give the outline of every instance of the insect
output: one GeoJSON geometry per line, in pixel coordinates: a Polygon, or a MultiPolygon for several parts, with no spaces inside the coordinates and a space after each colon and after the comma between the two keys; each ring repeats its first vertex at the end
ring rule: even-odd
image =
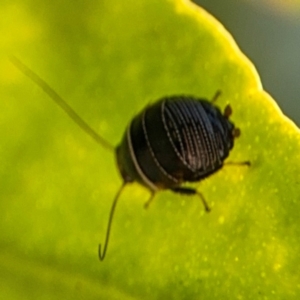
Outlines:
{"type": "MultiPolygon", "coordinates": [[[[109,216],[103,251],[100,243],[98,251],[101,262],[105,257],[109,241],[112,222],[118,199],[127,183],[137,182],[147,188],[151,194],[150,199],[144,204],[147,209],[157,191],[164,190],[170,190],[176,193],[188,195],[199,195],[205,209],[208,213],[210,209],[202,194],[194,188],[184,186],[185,182],[197,182],[216,172],[223,167],[224,163],[234,145],[234,141],[240,134],[240,130],[228,119],[232,113],[231,107],[227,105],[223,113],[214,103],[220,94],[219,90],[211,101],[191,96],[176,96],[164,97],[153,104],[149,105],[132,119],[127,128],[119,145],[114,147],[96,132],[39,76],[16,58],[12,56],[11,61],[17,68],[39,86],[75,123],[103,147],[115,153],[117,163],[123,182],[116,194],[113,201],[109,216]]],[[[229,163],[227,164],[250,165],[249,161],[229,163]]]]}

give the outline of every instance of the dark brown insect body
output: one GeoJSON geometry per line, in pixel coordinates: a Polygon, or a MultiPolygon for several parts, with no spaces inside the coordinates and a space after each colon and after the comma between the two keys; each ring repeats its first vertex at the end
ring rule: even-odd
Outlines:
{"type": "MultiPolygon", "coordinates": [[[[202,194],[193,188],[181,185],[186,182],[195,182],[205,178],[220,169],[233,146],[235,137],[239,136],[239,131],[229,119],[231,112],[230,106],[226,107],[223,114],[213,103],[220,93],[218,91],[212,101],[197,98],[190,96],[178,96],[166,97],[147,107],[131,121],[120,144],[115,148],[97,133],[40,77],[16,58],[12,56],[11,60],[15,66],[45,91],[56,104],[60,106],[75,123],[103,147],[115,152],[118,166],[123,180],[123,184],[115,196],[110,213],[103,252],[99,244],[99,258],[103,261],[107,249],[112,221],[117,202],[125,184],[136,181],[150,190],[151,197],[146,204],[146,208],[152,200],[157,190],[168,189],[181,194],[193,195],[197,194],[203,202],[206,211],[210,210],[202,194]]],[[[249,164],[249,161],[236,164],[249,164]]]]}
{"type": "Polygon", "coordinates": [[[228,119],[229,115],[223,115],[218,108],[206,100],[183,96],[175,96],[165,98],[146,108],[132,120],[125,133],[122,141],[116,150],[117,160],[120,171],[125,182],[137,181],[152,191],[156,191],[160,189],[172,189],[180,187],[185,182],[194,182],[203,179],[221,168],[225,159],[228,155],[238,131],[234,128],[234,124],[228,119]]]}

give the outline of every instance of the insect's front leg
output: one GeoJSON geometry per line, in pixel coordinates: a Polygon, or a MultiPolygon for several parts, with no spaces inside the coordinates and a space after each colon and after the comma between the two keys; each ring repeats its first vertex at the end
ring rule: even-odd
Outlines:
{"type": "Polygon", "coordinates": [[[203,204],[206,211],[206,212],[210,212],[211,210],[206,201],[203,195],[195,189],[194,188],[184,187],[176,187],[171,189],[173,192],[185,195],[198,195],[200,198],[203,204]]]}
{"type": "Polygon", "coordinates": [[[155,191],[151,191],[151,194],[149,198],[144,204],[144,208],[147,209],[148,209],[150,204],[151,204],[153,200],[155,195],[155,191]]]}

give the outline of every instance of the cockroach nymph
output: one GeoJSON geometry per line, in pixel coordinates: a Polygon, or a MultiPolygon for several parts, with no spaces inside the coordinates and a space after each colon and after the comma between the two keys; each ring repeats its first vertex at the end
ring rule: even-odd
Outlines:
{"type": "MultiPolygon", "coordinates": [[[[206,211],[211,211],[202,193],[193,188],[182,185],[187,182],[197,182],[216,172],[223,167],[224,163],[234,145],[234,141],[240,134],[240,130],[228,119],[232,113],[231,107],[227,105],[223,112],[214,104],[221,92],[217,91],[211,102],[205,99],[192,96],[179,95],[164,97],[144,109],[132,119],[126,129],[120,144],[115,147],[97,133],[39,76],[16,58],[12,56],[11,61],[19,70],[34,82],[83,130],[102,146],[115,154],[118,168],[123,179],[123,183],[114,197],[109,217],[103,250],[99,243],[99,258],[101,262],[105,257],[109,240],[112,222],[117,202],[124,188],[128,183],[137,182],[147,188],[151,194],[151,198],[144,204],[147,209],[157,191],[164,190],[170,190],[176,193],[188,195],[198,195],[202,202],[206,211]]],[[[250,165],[249,161],[227,164],[250,165]]]]}

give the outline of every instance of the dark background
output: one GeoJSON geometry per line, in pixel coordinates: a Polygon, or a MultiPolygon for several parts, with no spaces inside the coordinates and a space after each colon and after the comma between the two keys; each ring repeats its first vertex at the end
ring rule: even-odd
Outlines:
{"type": "Polygon", "coordinates": [[[300,110],[299,106],[300,84],[300,10],[292,9],[284,9],[264,4],[262,6],[263,0],[258,1],[226,0],[195,0],[193,1],[205,9],[218,19],[233,36],[240,48],[254,64],[260,75],[264,89],[275,99],[285,114],[296,123],[299,128],[300,122],[300,110]]]}

